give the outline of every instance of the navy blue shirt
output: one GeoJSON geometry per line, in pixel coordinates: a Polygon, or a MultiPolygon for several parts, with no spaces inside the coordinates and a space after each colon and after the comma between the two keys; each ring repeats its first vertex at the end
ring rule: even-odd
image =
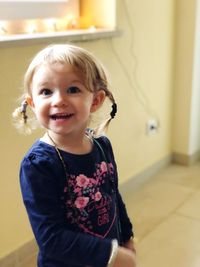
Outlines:
{"type": "Polygon", "coordinates": [[[106,266],[109,259],[111,247],[111,239],[117,239],[125,243],[133,234],[132,229],[132,225],[127,215],[126,209],[118,190],[118,183],[117,170],[110,141],[105,137],[100,137],[96,139],[98,143],[94,142],[92,150],[89,154],[78,155],[59,150],[67,168],[67,176],[58,154],[53,146],[41,141],[36,141],[21,162],[20,175],[20,182],[22,194],[32,228],[39,247],[38,264],[39,267],[72,267],[85,266],[102,267],[106,266]]]}

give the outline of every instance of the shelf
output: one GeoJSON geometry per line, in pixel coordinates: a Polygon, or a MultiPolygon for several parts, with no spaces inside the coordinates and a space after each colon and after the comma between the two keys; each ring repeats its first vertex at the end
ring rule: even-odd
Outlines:
{"type": "Polygon", "coordinates": [[[7,3],[5,4],[10,3],[8,4],[13,3],[23,3],[27,4],[32,3],[38,3],[36,2],[43,3],[66,3],[69,1],[67,0],[0,0],[0,3],[7,3]]]}
{"type": "Polygon", "coordinates": [[[122,34],[122,30],[112,29],[100,29],[90,30],[81,29],[79,30],[72,30],[61,32],[45,33],[23,34],[6,36],[0,36],[0,47],[7,47],[24,46],[37,44],[52,43],[57,43],[76,42],[80,42],[101,39],[106,38],[110,38],[114,37],[119,36],[122,34]]]}

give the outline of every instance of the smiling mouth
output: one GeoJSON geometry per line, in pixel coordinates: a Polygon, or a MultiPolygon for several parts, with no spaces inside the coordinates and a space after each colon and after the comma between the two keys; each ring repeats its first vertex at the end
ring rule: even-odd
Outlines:
{"type": "Polygon", "coordinates": [[[74,115],[72,114],[54,114],[50,116],[51,119],[56,120],[65,120],[70,118],[74,115]]]}

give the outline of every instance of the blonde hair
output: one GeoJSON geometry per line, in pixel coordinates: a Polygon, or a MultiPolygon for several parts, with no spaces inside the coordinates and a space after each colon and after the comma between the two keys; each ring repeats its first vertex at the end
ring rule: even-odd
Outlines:
{"type": "Polygon", "coordinates": [[[21,99],[21,106],[16,109],[13,114],[13,118],[15,119],[15,125],[25,133],[31,133],[35,127],[34,123],[32,126],[28,114],[27,116],[26,109],[28,105],[26,101],[27,96],[32,96],[31,88],[32,80],[35,73],[38,68],[44,63],[51,64],[59,62],[65,64],[69,64],[84,78],[83,82],[87,89],[92,92],[96,92],[100,90],[104,90],[105,94],[112,103],[112,110],[108,119],[99,125],[95,130],[96,133],[108,127],[110,120],[115,116],[116,110],[116,106],[115,101],[113,95],[109,89],[107,77],[106,72],[102,64],[90,53],[86,50],[80,47],[74,45],[68,44],[58,44],[54,45],[50,45],[42,50],[34,57],[27,70],[24,77],[24,93],[21,99]]]}

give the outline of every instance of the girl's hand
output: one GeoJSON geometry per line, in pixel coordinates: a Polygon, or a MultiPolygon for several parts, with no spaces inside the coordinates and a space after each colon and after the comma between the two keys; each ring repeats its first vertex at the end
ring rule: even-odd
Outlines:
{"type": "Polygon", "coordinates": [[[127,248],[123,247],[118,247],[117,255],[114,262],[113,267],[137,267],[136,258],[136,253],[131,250],[127,248]]]}

